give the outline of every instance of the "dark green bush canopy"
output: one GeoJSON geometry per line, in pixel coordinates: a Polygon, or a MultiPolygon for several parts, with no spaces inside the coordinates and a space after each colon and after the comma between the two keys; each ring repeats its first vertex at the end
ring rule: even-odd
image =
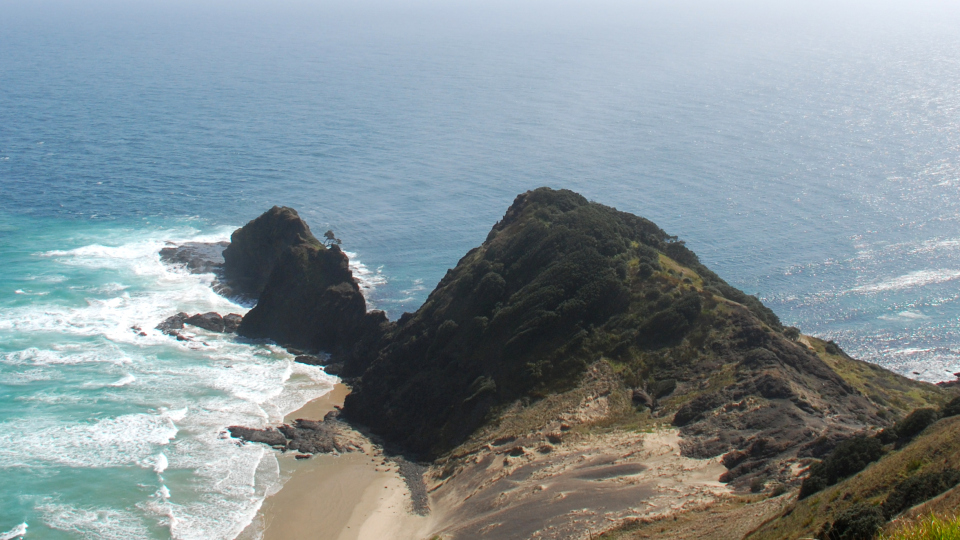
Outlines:
{"type": "Polygon", "coordinates": [[[811,466],[809,475],[802,484],[798,498],[802,499],[861,471],[869,464],[879,459],[883,455],[882,443],[875,438],[871,437],[858,436],[840,443],[824,460],[811,466]]]}

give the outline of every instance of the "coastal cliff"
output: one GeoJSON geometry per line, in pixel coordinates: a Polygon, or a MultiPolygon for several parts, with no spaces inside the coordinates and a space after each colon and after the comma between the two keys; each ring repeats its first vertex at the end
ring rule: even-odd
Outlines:
{"type": "MultiPolygon", "coordinates": [[[[470,251],[441,281],[418,312],[404,315],[386,333],[382,348],[347,365],[361,376],[345,403],[344,415],[371,428],[375,433],[430,458],[438,458],[466,441],[479,427],[499,421],[503,410],[519,400],[536,400],[576,388],[590,365],[605,364],[615,382],[611,390],[630,404],[623,414],[667,421],[681,430],[683,454],[697,459],[721,456],[728,469],[722,480],[745,486],[755,477],[791,482],[790,464],[817,453],[855,432],[889,424],[890,412],[851,385],[792,330],[786,331],[772,312],[704,267],[689,249],[648,220],[592,202],[573,192],[543,188],[520,195],[481,246],[470,251]]],[[[936,391],[923,386],[930,398],[936,391]]]]}
{"type": "MultiPolygon", "coordinates": [[[[683,516],[664,537],[688,538],[691,530],[716,538],[740,538],[780,515],[788,516],[809,467],[844,454],[853,441],[893,432],[913,410],[940,410],[955,390],[911,380],[848,356],[836,345],[784,327],[774,313],[706,268],[683,243],[647,220],[591,201],[571,191],[542,188],[519,195],[481,245],[469,251],[440,281],[421,308],[392,322],[381,312],[369,312],[342,250],[318,241],[293,209],[276,207],[236,232],[224,254],[222,275],[229,286],[258,300],[237,328],[242,336],[270,339],[289,347],[330,353],[352,386],[341,417],[367,429],[388,447],[429,463],[424,479],[434,511],[434,531],[456,538],[471,538],[507,523],[513,528],[503,538],[569,538],[604,532],[611,538],[642,537],[666,516],[683,516]],[[727,513],[729,522],[710,519],[715,513],[727,513]]],[[[263,433],[230,428],[253,442],[263,433]]],[[[790,530],[809,532],[808,524],[790,530]]]]}

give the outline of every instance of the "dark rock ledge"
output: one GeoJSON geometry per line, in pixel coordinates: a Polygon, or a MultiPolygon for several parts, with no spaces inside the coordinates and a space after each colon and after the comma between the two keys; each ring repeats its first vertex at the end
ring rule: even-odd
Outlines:
{"type": "Polygon", "coordinates": [[[224,333],[231,333],[236,332],[243,318],[241,315],[233,313],[223,316],[215,312],[191,315],[181,312],[162,321],[156,328],[165,334],[175,337],[179,340],[188,340],[180,332],[187,324],[215,332],[224,333]]]}
{"type": "Polygon", "coordinates": [[[339,412],[335,410],[328,413],[321,422],[298,418],[293,425],[283,424],[276,428],[255,429],[239,426],[231,426],[227,428],[231,436],[246,442],[262,443],[284,451],[296,451],[306,454],[363,452],[363,445],[359,436],[338,420],[339,412]]]}

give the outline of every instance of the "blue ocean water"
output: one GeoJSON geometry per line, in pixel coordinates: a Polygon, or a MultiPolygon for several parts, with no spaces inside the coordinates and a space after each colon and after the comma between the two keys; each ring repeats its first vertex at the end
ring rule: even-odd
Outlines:
{"type": "Polygon", "coordinates": [[[938,2],[478,2],[314,2],[0,1],[0,359],[0,539],[25,538],[232,538],[281,481],[273,454],[220,438],[225,425],[269,423],[330,388],[331,380],[271,346],[198,332],[196,342],[177,342],[150,329],[175,311],[245,311],[208,290],[209,278],[162,267],[156,253],[168,241],[219,239],[274,204],[294,206],[319,233],[332,227],[354,257],[371,303],[394,317],[417,308],[446,270],[483,238],[518,192],[544,185],[574,189],[599,202],[650,218],[682,239],[725,279],[768,303],[786,323],[839,342],[848,352],[913,377],[936,382],[960,370],[960,26],[960,7],[938,2]]]}

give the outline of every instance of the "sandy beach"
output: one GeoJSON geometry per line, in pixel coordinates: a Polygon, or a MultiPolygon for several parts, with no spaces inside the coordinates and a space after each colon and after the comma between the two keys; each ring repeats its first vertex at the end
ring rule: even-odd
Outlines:
{"type": "MultiPolygon", "coordinates": [[[[347,540],[401,538],[418,539],[429,531],[429,518],[412,513],[411,497],[395,463],[386,460],[379,449],[366,440],[362,452],[337,455],[316,455],[306,460],[296,460],[293,452],[278,456],[282,476],[288,479],[279,491],[265,500],[258,515],[240,537],[246,539],[261,538],[265,540],[347,540]]],[[[339,382],[332,391],[287,416],[285,423],[300,418],[319,420],[336,406],[341,406],[350,389],[339,382]]]]}

